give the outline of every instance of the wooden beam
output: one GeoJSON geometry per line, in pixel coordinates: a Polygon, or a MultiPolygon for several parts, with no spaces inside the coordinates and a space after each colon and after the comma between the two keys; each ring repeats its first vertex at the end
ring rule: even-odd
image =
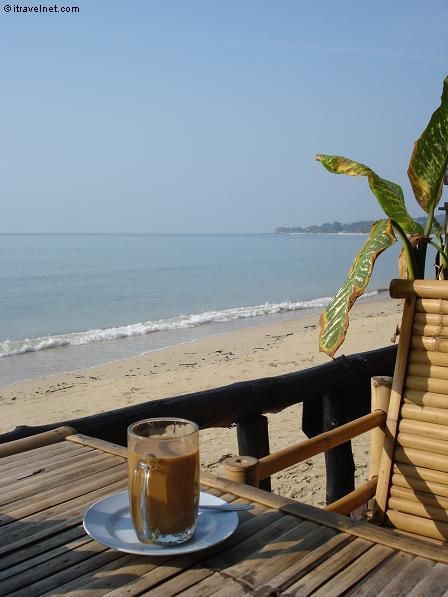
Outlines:
{"type": "MultiPolygon", "coordinates": [[[[326,485],[326,505],[334,502],[355,489],[355,466],[352,448],[350,439],[325,451],[326,485]]],[[[322,433],[330,432],[358,417],[348,415],[353,404],[353,395],[348,399],[344,391],[340,392],[336,390],[325,395],[322,400],[322,433]]],[[[356,393],[357,401],[361,396],[356,393]]]]}
{"type": "Polygon", "coordinates": [[[71,427],[63,426],[56,429],[25,438],[12,441],[0,445],[0,458],[20,453],[44,446],[60,442],[64,440],[68,436],[76,433],[76,430],[71,427]]]}
{"type": "Polygon", "coordinates": [[[409,537],[386,528],[354,520],[344,516],[298,502],[293,502],[280,507],[281,511],[294,515],[302,519],[309,520],[328,527],[359,537],[377,544],[383,545],[432,560],[448,563],[448,551],[446,547],[437,545],[423,541],[419,538],[409,537]]]}
{"type": "MultiPolygon", "coordinates": [[[[268,426],[268,420],[266,416],[262,415],[254,415],[238,422],[237,427],[237,437],[239,453],[242,456],[250,456],[258,459],[268,455],[270,452],[268,426]]],[[[268,478],[262,480],[259,484],[260,489],[271,491],[271,480],[269,476],[268,478]]]]}
{"type": "MultiPolygon", "coordinates": [[[[438,521],[426,519],[422,517],[412,515],[407,513],[396,511],[391,509],[387,511],[387,518],[393,527],[413,534],[414,535],[422,535],[425,537],[431,537],[446,542],[448,538],[448,524],[438,521]]],[[[436,557],[429,554],[430,559],[436,559],[436,557]]],[[[441,549],[446,550],[446,546],[441,546],[441,549]]],[[[425,545],[425,541],[421,541],[421,545],[425,545]]],[[[444,561],[448,564],[448,559],[444,561]]],[[[424,554],[419,554],[424,556],[424,554]]]]}
{"type": "Polygon", "coordinates": [[[66,438],[68,442],[69,441],[86,446],[88,446],[102,451],[108,453],[120,456],[127,459],[128,455],[127,447],[120,446],[94,437],[87,436],[80,434],[73,434],[75,435],[70,435],[66,438]]]}
{"type": "Polygon", "coordinates": [[[407,298],[411,296],[415,296],[419,298],[428,299],[448,299],[448,281],[424,279],[413,280],[399,279],[395,279],[391,281],[390,288],[390,294],[392,298],[407,298]]]}
{"type": "Polygon", "coordinates": [[[345,496],[325,507],[325,511],[334,512],[345,515],[349,514],[364,504],[375,495],[377,482],[377,478],[373,477],[361,485],[353,491],[345,496]]]}
{"type": "Polygon", "coordinates": [[[434,299],[421,299],[417,300],[416,307],[416,312],[421,313],[441,315],[448,315],[448,303],[445,301],[436,298],[434,299]]]}
{"type": "MultiPolygon", "coordinates": [[[[378,474],[378,482],[373,514],[374,521],[381,524],[385,517],[387,498],[388,494],[399,418],[403,395],[403,390],[407,367],[407,360],[412,334],[412,330],[416,299],[415,295],[409,292],[406,296],[402,320],[399,346],[393,379],[386,425],[386,434],[378,474]]],[[[393,284],[398,281],[393,279],[390,289],[392,294],[393,284]]],[[[412,284],[405,287],[409,290],[413,288],[412,284]]]]}
{"type": "Polygon", "coordinates": [[[306,459],[326,451],[378,426],[384,424],[387,416],[381,411],[377,411],[366,416],[331,430],[313,438],[271,454],[259,460],[259,478],[262,479],[306,459]]]}
{"type": "MultiPolygon", "coordinates": [[[[374,376],[371,381],[371,406],[372,412],[380,410],[387,414],[390,398],[392,383],[392,378],[384,376],[374,376]]],[[[378,476],[379,467],[385,438],[385,426],[380,426],[371,431],[370,457],[369,462],[369,471],[368,475],[370,479],[378,476]]]]}

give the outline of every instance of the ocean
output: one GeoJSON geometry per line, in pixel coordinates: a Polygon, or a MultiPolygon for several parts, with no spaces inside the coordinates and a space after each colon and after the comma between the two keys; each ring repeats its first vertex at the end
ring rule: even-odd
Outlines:
{"type": "MultiPolygon", "coordinates": [[[[211,335],[279,319],[309,314],[320,310],[339,287],[356,252],[367,238],[363,235],[283,234],[2,234],[0,238],[0,386],[55,373],[83,369],[211,335]]],[[[371,297],[388,286],[390,278],[396,276],[398,248],[394,247],[379,257],[368,292],[371,297]]]]}

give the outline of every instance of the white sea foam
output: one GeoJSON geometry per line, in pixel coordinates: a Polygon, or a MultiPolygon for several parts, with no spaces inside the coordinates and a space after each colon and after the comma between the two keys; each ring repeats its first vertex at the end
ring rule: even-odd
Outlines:
{"type": "MultiPolygon", "coordinates": [[[[258,305],[233,308],[217,311],[209,311],[197,314],[183,315],[173,318],[150,321],[103,329],[93,329],[88,331],[19,340],[7,340],[0,342],[0,358],[67,346],[78,346],[100,341],[113,340],[135,336],[142,336],[150,333],[191,328],[211,323],[222,323],[236,320],[260,317],[314,308],[320,308],[326,306],[332,297],[323,297],[306,301],[273,303],[268,302],[258,305]]],[[[374,291],[363,295],[367,297],[377,295],[379,291],[374,291]]]]}

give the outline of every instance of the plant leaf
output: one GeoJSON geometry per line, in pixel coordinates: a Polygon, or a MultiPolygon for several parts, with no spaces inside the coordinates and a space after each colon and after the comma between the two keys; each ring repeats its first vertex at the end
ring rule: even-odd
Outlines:
{"type": "Polygon", "coordinates": [[[408,174],[416,199],[422,208],[429,214],[439,202],[442,190],[443,180],[448,160],[448,76],[444,81],[441,100],[441,104],[433,114],[426,128],[420,137],[415,143],[408,170],[408,174]]]}
{"type": "Polygon", "coordinates": [[[322,163],[326,169],[335,174],[344,174],[352,176],[367,176],[370,188],[378,200],[386,215],[397,222],[405,232],[410,235],[422,235],[424,232],[420,224],[414,221],[407,211],[401,187],[397,184],[380,177],[370,168],[362,164],[340,156],[332,156],[321,154],[317,154],[316,159],[322,163]]]}
{"type": "Polygon", "coordinates": [[[432,233],[439,237],[439,236],[443,234],[444,229],[436,219],[434,218],[432,226],[432,233]]]}
{"type": "Polygon", "coordinates": [[[405,254],[404,248],[402,247],[399,254],[398,263],[398,268],[399,278],[405,279],[409,279],[409,275],[407,262],[405,254]]]}
{"type": "Polygon", "coordinates": [[[322,313],[320,320],[320,350],[332,357],[344,340],[349,324],[348,314],[356,299],[363,294],[364,290],[368,283],[377,257],[386,249],[395,243],[396,239],[390,219],[375,222],[372,227],[368,238],[354,260],[346,279],[336,295],[322,313]]]}

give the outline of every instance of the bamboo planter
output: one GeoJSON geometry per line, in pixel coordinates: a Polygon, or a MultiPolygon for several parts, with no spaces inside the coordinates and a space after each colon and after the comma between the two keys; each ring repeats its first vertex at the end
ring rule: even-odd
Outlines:
{"type": "Polygon", "coordinates": [[[448,541],[448,281],[415,280],[393,280],[390,287],[391,297],[405,299],[400,341],[392,386],[391,398],[386,425],[387,431],[381,457],[373,518],[375,522],[390,524],[401,530],[441,540],[448,541]]]}

